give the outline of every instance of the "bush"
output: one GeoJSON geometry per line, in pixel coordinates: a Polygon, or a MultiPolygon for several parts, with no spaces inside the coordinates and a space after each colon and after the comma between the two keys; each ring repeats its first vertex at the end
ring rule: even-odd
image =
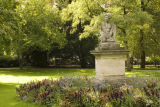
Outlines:
{"type": "Polygon", "coordinates": [[[0,67],[17,67],[19,65],[18,58],[14,56],[0,56],[0,67]]]}
{"type": "Polygon", "coordinates": [[[34,48],[32,47],[27,48],[23,54],[24,61],[24,65],[27,65],[37,67],[47,67],[49,64],[49,62],[47,58],[48,56],[47,51],[43,51],[40,47],[36,47],[36,45],[34,48]]]}
{"type": "Polygon", "coordinates": [[[135,78],[128,79],[116,82],[104,81],[106,82],[94,82],[94,80],[90,78],[85,77],[81,78],[70,78],[66,77],[55,81],[53,80],[49,80],[47,79],[42,81],[32,82],[25,84],[21,85],[17,90],[18,96],[20,100],[26,100],[32,102],[39,103],[46,106],[51,107],[55,106],[66,107],[105,107],[103,106],[112,107],[158,107],[160,104],[160,83],[158,79],[149,79],[143,78],[139,79],[135,78]]]}

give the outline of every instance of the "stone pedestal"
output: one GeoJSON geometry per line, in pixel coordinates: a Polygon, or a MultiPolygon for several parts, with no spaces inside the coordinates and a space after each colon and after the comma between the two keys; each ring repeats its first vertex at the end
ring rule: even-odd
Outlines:
{"type": "Polygon", "coordinates": [[[108,77],[111,81],[111,79],[120,79],[124,77],[125,73],[125,65],[126,55],[127,55],[129,51],[119,47],[120,48],[113,48],[113,50],[109,49],[102,49],[102,48],[98,50],[91,51],[91,53],[95,56],[95,60],[96,74],[96,79],[103,80],[107,79],[108,77]]]}

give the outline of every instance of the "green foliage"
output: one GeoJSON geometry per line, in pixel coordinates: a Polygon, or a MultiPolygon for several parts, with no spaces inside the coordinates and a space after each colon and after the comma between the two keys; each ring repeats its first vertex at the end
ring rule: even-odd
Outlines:
{"type": "Polygon", "coordinates": [[[150,42],[151,41],[151,37],[152,36],[148,35],[151,30],[151,24],[153,23],[153,19],[152,15],[147,12],[142,10],[140,1],[128,1],[116,0],[108,10],[112,13],[112,21],[117,25],[118,31],[118,37],[120,41],[121,39],[122,44],[129,48],[129,51],[130,49],[132,55],[139,56],[141,55],[141,50],[145,50],[147,53],[147,55],[149,55],[151,51],[152,45],[150,42]],[[145,32],[144,33],[143,40],[142,38],[141,31],[145,32]],[[143,42],[143,47],[141,46],[143,42]]]}
{"type": "Polygon", "coordinates": [[[100,27],[101,23],[104,19],[104,13],[111,13],[112,17],[111,21],[117,25],[117,38],[125,48],[130,50],[130,54],[134,57],[140,58],[145,61],[145,56],[155,56],[160,54],[160,35],[160,29],[159,31],[160,24],[159,20],[160,14],[160,0],[113,0],[115,1],[107,0],[26,0],[0,0],[0,55],[2,55],[5,53],[8,55],[14,54],[18,55],[18,56],[21,61],[21,58],[25,52],[31,49],[31,52],[35,50],[34,47],[39,47],[40,51],[38,52],[48,52],[51,58],[59,56],[64,56],[70,58],[74,56],[78,56],[80,60],[82,67],[86,67],[86,65],[92,56],[90,54],[90,50],[93,50],[98,44],[100,40],[100,27]],[[103,3],[107,3],[107,8],[103,8],[103,3]]]}
{"type": "Polygon", "coordinates": [[[19,63],[18,62],[18,58],[17,57],[9,56],[0,56],[0,67],[17,67],[19,63]]]}
{"type": "Polygon", "coordinates": [[[19,59],[20,59],[20,64],[23,63],[21,59],[23,55],[22,54],[32,47],[38,47],[43,51],[47,51],[51,50],[53,44],[58,44],[59,48],[63,47],[65,44],[65,35],[61,26],[62,25],[59,14],[58,10],[52,8],[52,2],[49,0],[35,0],[23,1],[7,0],[1,0],[0,3],[0,12],[2,17],[0,18],[0,22],[2,22],[0,25],[1,30],[0,31],[0,37],[1,35],[0,41],[1,45],[0,49],[2,56],[5,51],[8,55],[11,55],[11,52],[17,54],[19,59]]]}
{"type": "MultiPolygon", "coordinates": [[[[26,59],[27,57],[27,60],[24,61],[27,63],[31,63],[31,65],[38,66],[47,66],[48,64],[49,56],[47,56],[47,53],[51,51],[54,46],[52,45],[55,44],[59,44],[57,45],[58,47],[56,48],[61,48],[66,44],[65,35],[63,31],[62,24],[60,19],[59,12],[57,9],[52,8],[52,2],[49,0],[34,0],[30,1],[22,1],[18,8],[17,7],[17,11],[22,20],[19,22],[20,28],[19,28],[21,31],[19,35],[17,35],[17,38],[14,38],[15,44],[15,50],[18,55],[23,57],[26,59]],[[36,56],[34,53],[36,50],[36,56]],[[42,54],[38,55],[38,52],[42,54]],[[38,46],[38,50],[37,48],[38,46]]],[[[25,62],[20,62],[23,63],[25,62]]]]}
{"type": "Polygon", "coordinates": [[[100,14],[99,16],[94,16],[90,22],[90,25],[86,25],[84,28],[84,32],[82,34],[81,32],[80,39],[86,38],[92,36],[90,37],[94,36],[97,37],[97,35],[99,40],[100,35],[100,31],[101,23],[104,19],[104,14],[100,14]]]}
{"type": "MultiPolygon", "coordinates": [[[[104,10],[101,6],[102,1],[100,0],[99,1],[95,0],[94,1],[92,0],[76,0],[78,1],[73,1],[68,3],[66,7],[64,7],[61,11],[61,18],[64,23],[64,26],[67,37],[68,42],[66,46],[69,50],[73,51],[71,53],[71,55],[78,56],[80,60],[81,67],[85,68],[89,66],[88,65],[87,63],[93,63],[90,65],[94,66],[94,57],[90,54],[90,50],[93,50],[97,45],[100,40],[99,39],[100,24],[103,19],[103,15],[100,13],[104,12],[104,10]]],[[[66,52],[68,51],[64,51],[66,52]]],[[[66,54],[68,53],[64,53],[66,54]]]]}
{"type": "Polygon", "coordinates": [[[152,57],[148,57],[147,60],[149,62],[155,65],[155,66],[160,64],[160,56],[150,56],[152,57]]]}
{"type": "Polygon", "coordinates": [[[159,39],[158,38],[159,32],[160,31],[156,30],[159,25],[159,21],[155,18],[158,17],[159,6],[156,4],[160,2],[156,0],[150,1],[152,0],[139,0],[135,1],[129,0],[116,0],[110,2],[110,6],[108,9],[108,13],[109,11],[112,15],[112,21],[117,25],[118,31],[118,38],[122,45],[126,47],[126,49],[129,49],[130,51],[130,55],[141,59],[141,67],[144,68],[145,68],[145,60],[146,56],[157,55],[157,54],[159,51],[159,42],[158,44],[159,39]],[[157,8],[154,11],[153,7],[157,8]],[[152,7],[151,5],[152,3],[152,7]]]}
{"type": "Polygon", "coordinates": [[[81,32],[83,36],[84,35],[89,36],[94,34],[94,35],[98,33],[99,33],[100,28],[100,24],[103,18],[102,19],[102,14],[100,13],[104,12],[104,10],[101,6],[101,2],[102,2],[101,0],[97,1],[98,0],[85,0],[79,1],[79,0],[77,1],[73,1],[70,5],[69,3],[68,7],[63,9],[61,14],[62,18],[62,20],[67,21],[72,21],[72,28],[71,33],[77,32],[75,31],[78,30],[78,26],[80,23],[85,30],[83,31],[85,32],[81,32]]]}
{"type": "Polygon", "coordinates": [[[16,36],[16,32],[18,28],[17,24],[18,18],[18,16],[15,10],[17,5],[19,5],[17,4],[19,3],[14,0],[0,0],[0,41],[1,47],[0,45],[0,50],[2,53],[1,52],[2,56],[4,51],[8,53],[12,52],[11,51],[12,39],[14,36],[15,34],[16,36]]]}
{"type": "Polygon", "coordinates": [[[22,24],[23,29],[23,33],[28,36],[27,37],[25,40],[25,45],[29,47],[32,46],[37,46],[44,50],[48,50],[51,48],[51,44],[56,43],[58,43],[61,48],[64,44],[64,36],[63,32],[61,32],[63,28],[61,28],[61,22],[59,17],[58,12],[56,9],[52,9],[52,4],[48,1],[50,0],[31,0],[33,1],[28,1],[23,3],[19,9],[20,14],[23,20],[23,26],[22,24]]]}
{"type": "Polygon", "coordinates": [[[23,53],[23,58],[25,66],[26,65],[38,67],[47,67],[49,64],[49,60],[48,62],[49,58],[48,53],[47,51],[44,51],[40,48],[35,46],[34,48],[30,49],[30,48],[23,53]]]}

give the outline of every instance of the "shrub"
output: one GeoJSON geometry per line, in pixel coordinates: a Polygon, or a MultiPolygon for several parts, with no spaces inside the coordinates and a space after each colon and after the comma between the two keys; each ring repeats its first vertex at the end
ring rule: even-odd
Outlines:
{"type": "Polygon", "coordinates": [[[40,47],[36,47],[36,45],[34,48],[32,47],[27,48],[23,54],[24,61],[25,65],[33,66],[38,67],[47,67],[49,64],[48,60],[48,56],[47,51],[43,51],[40,47]]]}
{"type": "Polygon", "coordinates": [[[18,88],[17,89],[17,93],[20,100],[26,100],[32,102],[39,103],[43,105],[45,105],[49,107],[53,106],[68,107],[72,106],[75,107],[103,107],[107,106],[107,107],[111,106],[116,107],[158,107],[160,104],[160,85],[159,80],[153,79],[139,78],[132,78],[115,82],[107,81],[95,82],[94,79],[85,77],[77,78],[70,78],[66,77],[58,80],[50,80],[48,79],[40,81],[27,83],[22,85],[18,88]]]}
{"type": "Polygon", "coordinates": [[[0,67],[17,67],[19,65],[18,58],[14,56],[0,56],[0,67]]]}

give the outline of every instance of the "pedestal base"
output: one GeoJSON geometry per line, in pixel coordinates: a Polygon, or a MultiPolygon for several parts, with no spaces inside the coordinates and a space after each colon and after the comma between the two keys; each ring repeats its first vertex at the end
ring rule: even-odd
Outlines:
{"type": "Polygon", "coordinates": [[[92,51],[91,53],[95,55],[95,59],[96,73],[96,78],[101,80],[105,80],[106,79],[110,77],[108,76],[116,77],[116,79],[119,75],[120,77],[125,75],[125,65],[126,55],[127,55],[129,51],[127,50],[105,50],[103,51],[92,51]]]}

